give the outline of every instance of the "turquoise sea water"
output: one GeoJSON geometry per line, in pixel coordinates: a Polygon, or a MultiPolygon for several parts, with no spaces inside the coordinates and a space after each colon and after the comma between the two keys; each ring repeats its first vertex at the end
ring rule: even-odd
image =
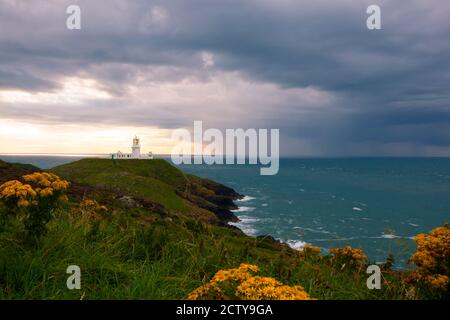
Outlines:
{"type": "MultiPolygon", "coordinates": [[[[209,178],[228,185],[247,197],[243,201],[238,201],[239,208],[235,213],[242,221],[236,225],[249,235],[269,234],[298,248],[307,243],[320,246],[325,249],[337,246],[350,245],[363,248],[371,260],[377,262],[384,261],[388,253],[395,254],[397,267],[405,267],[408,257],[416,248],[411,238],[418,233],[426,232],[450,220],[450,158],[358,158],[338,159],[281,159],[279,173],[274,176],[259,176],[259,167],[246,165],[181,165],[181,169],[196,175],[209,178]]],[[[43,168],[48,168],[58,164],[73,161],[80,157],[32,157],[28,156],[14,157],[0,156],[4,160],[31,163],[43,168]]]]}

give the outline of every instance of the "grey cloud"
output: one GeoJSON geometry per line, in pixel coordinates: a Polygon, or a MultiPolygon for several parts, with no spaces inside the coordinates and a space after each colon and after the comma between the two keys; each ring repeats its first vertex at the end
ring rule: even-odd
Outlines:
{"type": "Polygon", "coordinates": [[[382,9],[383,29],[379,31],[368,31],[365,26],[365,8],[374,1],[289,1],[245,1],[178,0],[172,1],[76,1],[82,8],[82,30],[72,32],[65,29],[65,9],[72,1],[0,1],[0,88],[15,88],[33,91],[56,91],[62,78],[75,75],[84,75],[97,79],[115,98],[106,102],[92,101],[86,106],[68,106],[50,114],[48,106],[14,106],[6,110],[0,103],[0,116],[21,119],[41,117],[42,121],[102,122],[153,125],[170,128],[191,125],[194,117],[203,116],[213,125],[267,126],[280,128],[283,136],[290,143],[309,141],[311,152],[335,154],[340,153],[358,154],[358,150],[366,154],[372,144],[374,152],[396,153],[395,148],[424,155],[434,147],[450,150],[450,21],[450,4],[444,0],[402,2],[383,0],[378,1],[382,9]],[[336,97],[330,104],[304,111],[305,103],[284,99],[275,106],[268,103],[257,106],[243,103],[228,109],[235,112],[247,107],[248,112],[239,114],[234,121],[220,116],[217,109],[226,107],[205,105],[201,96],[198,105],[154,104],[135,100],[130,94],[129,87],[152,83],[174,83],[191,78],[207,82],[212,74],[203,68],[199,53],[204,50],[214,53],[214,72],[237,72],[250,81],[276,84],[283,88],[298,88],[315,87],[336,97]],[[158,7],[156,15],[151,11],[158,7]]]}

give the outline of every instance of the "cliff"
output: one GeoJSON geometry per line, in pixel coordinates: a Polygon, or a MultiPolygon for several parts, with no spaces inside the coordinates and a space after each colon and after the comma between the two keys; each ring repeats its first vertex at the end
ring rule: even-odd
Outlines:
{"type": "Polygon", "coordinates": [[[239,193],[232,189],[214,181],[186,174],[163,159],[146,160],[121,160],[115,161],[107,159],[83,159],[72,163],[53,168],[51,171],[72,182],[71,195],[78,199],[94,194],[106,196],[109,201],[120,199],[129,206],[144,206],[159,212],[170,212],[183,214],[189,217],[200,219],[216,224],[225,225],[230,221],[237,221],[237,217],[230,210],[237,208],[233,201],[242,197],[239,193]]]}
{"type": "MultiPolygon", "coordinates": [[[[8,207],[0,205],[0,299],[185,299],[190,292],[207,282],[218,270],[235,268],[242,263],[249,263],[259,267],[261,275],[272,277],[288,285],[301,285],[313,299],[405,299],[404,273],[390,271],[387,266],[383,274],[385,282],[381,290],[367,290],[365,263],[358,260],[356,265],[341,260],[332,255],[320,255],[320,248],[299,252],[269,236],[249,237],[236,228],[228,226],[228,222],[236,219],[231,210],[236,207],[233,201],[242,197],[238,192],[214,181],[186,174],[163,160],[133,160],[86,159],[53,168],[50,171],[70,181],[67,202],[51,212],[51,219],[46,226],[47,231],[33,247],[24,241],[24,228],[19,216],[8,215],[8,207]],[[75,263],[82,271],[82,290],[66,290],[66,268],[75,263]],[[85,202],[97,204],[86,208],[85,202]]],[[[14,179],[20,180],[22,175],[41,170],[32,166],[0,162],[0,183],[14,179]]]]}

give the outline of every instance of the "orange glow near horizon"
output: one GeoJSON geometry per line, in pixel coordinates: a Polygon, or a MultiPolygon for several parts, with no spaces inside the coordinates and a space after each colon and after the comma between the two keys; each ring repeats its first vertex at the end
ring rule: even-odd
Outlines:
{"type": "Polygon", "coordinates": [[[31,123],[14,120],[8,120],[0,119],[0,136],[3,137],[0,141],[0,153],[5,154],[24,154],[28,153],[49,154],[53,153],[82,154],[106,154],[116,152],[120,150],[123,152],[130,152],[132,138],[137,134],[141,139],[142,152],[152,152],[155,154],[169,154],[173,145],[171,138],[171,130],[152,127],[128,127],[130,126],[117,127],[102,125],[75,124],[59,125],[48,124],[48,125],[31,123]]]}

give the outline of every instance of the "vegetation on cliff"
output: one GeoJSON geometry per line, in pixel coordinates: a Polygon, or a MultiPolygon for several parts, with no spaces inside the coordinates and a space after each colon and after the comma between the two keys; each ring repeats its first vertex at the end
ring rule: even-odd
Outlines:
{"type": "Polygon", "coordinates": [[[301,253],[269,237],[250,238],[237,229],[229,226],[226,222],[237,219],[230,210],[235,208],[233,201],[241,196],[233,190],[215,182],[186,174],[162,160],[142,161],[135,160],[117,161],[102,159],[86,159],[54,168],[47,174],[35,173],[39,169],[29,166],[20,166],[0,162],[0,189],[5,190],[13,185],[19,187],[29,185],[36,195],[30,191],[30,205],[19,204],[20,197],[12,201],[12,189],[5,191],[0,200],[0,299],[184,299],[188,298],[299,299],[405,299],[448,297],[448,267],[442,268],[442,261],[448,261],[449,253],[442,241],[448,241],[448,232],[440,229],[428,237],[418,236],[419,251],[413,259],[418,264],[420,275],[439,282],[439,290],[432,291],[412,272],[391,270],[388,262],[383,267],[381,290],[369,290],[366,285],[367,276],[365,266],[371,263],[361,250],[348,247],[332,250],[329,255],[314,247],[307,247],[301,253]],[[42,178],[58,183],[50,187],[59,191],[48,209],[49,217],[45,216],[45,232],[34,234],[36,241],[27,241],[27,228],[24,219],[34,206],[38,206],[51,195],[45,191],[41,199],[36,193],[42,191],[40,184],[45,182],[42,178]],[[70,265],[79,265],[82,273],[80,290],[68,290],[66,268],[70,265]],[[21,210],[21,214],[9,214],[15,210],[21,210]]]}

